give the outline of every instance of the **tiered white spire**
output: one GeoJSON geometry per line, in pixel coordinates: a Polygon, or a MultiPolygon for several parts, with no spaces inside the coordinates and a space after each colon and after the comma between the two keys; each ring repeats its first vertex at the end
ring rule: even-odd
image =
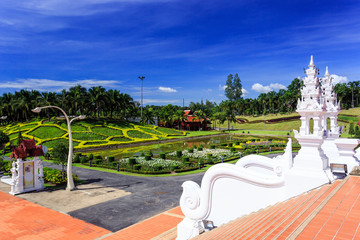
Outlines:
{"type": "Polygon", "coordinates": [[[311,56],[309,67],[306,71],[307,77],[304,78],[303,83],[304,81],[304,86],[301,90],[301,99],[299,99],[297,109],[298,112],[307,111],[305,112],[319,111],[323,111],[324,105],[321,96],[321,90],[319,86],[319,79],[317,76],[317,70],[314,64],[313,56],[311,56]]]}

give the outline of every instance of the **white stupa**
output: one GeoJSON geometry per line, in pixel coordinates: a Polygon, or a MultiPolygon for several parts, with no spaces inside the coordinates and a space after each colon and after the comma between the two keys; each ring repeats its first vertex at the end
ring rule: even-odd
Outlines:
{"type": "Polygon", "coordinates": [[[301,146],[298,154],[294,159],[294,163],[293,168],[289,171],[289,175],[294,176],[300,175],[304,176],[304,184],[308,187],[312,184],[314,187],[334,181],[333,175],[330,171],[328,158],[324,153],[321,147],[327,137],[325,129],[326,119],[329,113],[327,111],[327,100],[323,94],[318,76],[318,71],[314,64],[313,56],[311,56],[309,67],[306,71],[306,76],[303,81],[304,85],[301,90],[301,98],[298,100],[297,111],[300,115],[301,125],[299,132],[294,129],[295,137],[301,146]],[[311,122],[313,122],[313,127],[311,130],[311,122]]]}

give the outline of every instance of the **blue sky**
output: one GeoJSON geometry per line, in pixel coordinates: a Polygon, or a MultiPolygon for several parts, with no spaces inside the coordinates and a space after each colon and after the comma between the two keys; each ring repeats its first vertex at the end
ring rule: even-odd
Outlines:
{"type": "Polygon", "coordinates": [[[157,105],[170,104],[182,105],[183,97],[186,105],[191,101],[209,100],[218,102],[225,100],[223,88],[228,74],[239,74],[247,97],[256,97],[260,92],[275,91],[288,85],[296,76],[304,77],[303,68],[309,64],[310,55],[314,55],[315,64],[320,68],[320,75],[324,74],[326,65],[336,81],[344,82],[360,80],[360,1],[307,1],[205,0],[28,0],[24,1],[0,0],[0,93],[11,92],[22,89],[34,89],[42,91],[58,91],[79,84],[86,87],[101,85],[108,89],[113,88],[129,94],[137,101],[140,97],[140,81],[137,76],[144,75],[144,103],[157,105]]]}

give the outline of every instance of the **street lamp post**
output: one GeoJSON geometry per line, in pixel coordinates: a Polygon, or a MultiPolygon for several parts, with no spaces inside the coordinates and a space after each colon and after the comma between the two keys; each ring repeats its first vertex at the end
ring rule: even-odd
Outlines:
{"type": "Polygon", "coordinates": [[[71,129],[71,124],[74,120],[79,119],[83,119],[86,117],[83,115],[81,115],[70,120],[64,110],[56,106],[46,106],[42,107],[37,107],[31,111],[38,113],[43,109],[50,108],[55,108],[61,111],[65,117],[67,122],[69,138],[69,151],[68,155],[67,172],[67,185],[66,190],[71,191],[76,189],[73,179],[72,174],[72,166],[73,146],[71,129]]]}
{"type": "Polygon", "coordinates": [[[139,78],[141,81],[141,119],[143,115],[143,79],[146,77],[144,76],[139,76],[139,78]]]}

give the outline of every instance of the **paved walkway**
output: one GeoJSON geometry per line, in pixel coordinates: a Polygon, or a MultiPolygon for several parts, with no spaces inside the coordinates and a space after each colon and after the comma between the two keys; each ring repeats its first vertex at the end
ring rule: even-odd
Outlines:
{"type": "MultiPolygon", "coordinates": [[[[72,216],[101,227],[113,232],[120,230],[154,216],[179,205],[179,201],[182,193],[182,188],[181,186],[184,181],[191,180],[200,183],[204,173],[181,176],[161,177],[138,177],[98,171],[88,169],[73,167],[73,172],[78,175],[80,179],[106,187],[110,187],[123,190],[132,194],[126,196],[94,205],[67,213],[72,216]]],[[[48,166],[51,164],[45,161],[44,165],[48,166]]],[[[59,168],[59,166],[52,165],[50,167],[59,168]]]]}
{"type": "MultiPolygon", "coordinates": [[[[331,185],[327,185],[300,196],[238,219],[199,236],[199,239],[319,239],[337,239],[341,240],[350,239],[360,239],[360,177],[350,176],[344,180],[340,180],[331,185]]],[[[49,240],[56,239],[99,239],[112,240],[119,239],[144,240],[148,239],[159,240],[174,240],[176,236],[176,225],[183,220],[183,215],[179,207],[163,212],[129,227],[116,232],[111,232],[105,229],[61,213],[57,212],[0,191],[0,240],[23,239],[45,239],[49,240]]]]}
{"type": "Polygon", "coordinates": [[[6,193],[0,192],[0,239],[3,240],[21,239],[25,240],[32,239],[36,240],[71,239],[87,239],[92,240],[110,233],[110,231],[83,221],[72,217],[19,198],[6,193]]]}

